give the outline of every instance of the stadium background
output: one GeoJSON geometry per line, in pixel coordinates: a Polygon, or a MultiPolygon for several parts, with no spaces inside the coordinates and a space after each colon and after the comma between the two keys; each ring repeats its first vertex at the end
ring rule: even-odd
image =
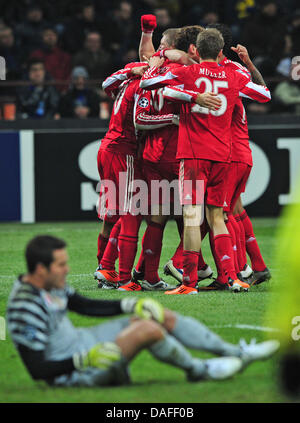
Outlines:
{"type": "MultiPolygon", "coordinates": [[[[266,105],[246,104],[254,162],[254,167],[244,199],[249,215],[262,218],[253,220],[260,246],[273,274],[273,285],[279,282],[280,270],[273,261],[273,252],[276,242],[274,231],[283,206],[290,203],[295,189],[300,161],[300,81],[289,76],[293,57],[300,56],[300,11],[297,0],[267,1],[243,0],[213,1],[173,0],[111,1],[105,0],[90,2],[64,0],[57,2],[43,1],[37,2],[12,0],[0,2],[0,55],[6,59],[6,81],[0,81],[0,179],[1,263],[0,315],[5,316],[6,300],[15,276],[25,270],[23,249],[27,241],[36,234],[45,232],[60,236],[68,241],[71,264],[70,283],[82,293],[92,297],[119,298],[117,292],[105,293],[98,291],[90,276],[95,266],[95,248],[99,227],[95,211],[97,175],[96,154],[100,139],[108,127],[111,104],[101,90],[101,81],[110,73],[137,59],[140,30],[140,16],[144,13],[155,13],[159,24],[153,40],[157,48],[163,29],[190,24],[206,24],[221,21],[231,26],[235,43],[240,42],[246,45],[253,60],[262,73],[272,93],[272,101],[266,105]],[[22,102],[24,91],[30,89],[28,67],[32,57],[43,57],[47,69],[44,87],[46,93],[50,88],[55,100],[49,110],[44,103],[34,115],[22,102]],[[86,66],[86,85],[98,99],[90,105],[88,114],[85,118],[73,107],[66,108],[64,100],[74,87],[74,67],[86,66]],[[42,34],[45,30],[57,36],[57,46],[42,45],[42,34]],[[66,65],[63,73],[56,73],[62,60],[66,65]],[[93,39],[89,44],[86,39],[92,31],[93,39]],[[12,222],[33,223],[33,225],[22,225],[12,222]],[[86,60],[93,55],[94,61],[86,60]]],[[[101,396],[86,390],[53,392],[47,388],[40,389],[28,376],[9,341],[0,344],[3,359],[7,358],[6,365],[1,367],[3,382],[1,390],[1,402],[95,401],[110,402],[114,400],[129,402],[165,401],[204,402],[268,402],[285,400],[275,389],[272,363],[258,363],[233,381],[189,388],[177,371],[171,372],[142,355],[133,367],[133,378],[143,384],[143,392],[135,386],[125,391],[108,389],[101,396]],[[154,383],[162,377],[160,389],[154,383]]],[[[241,335],[248,340],[254,335],[262,340],[265,333],[249,328],[266,324],[264,317],[265,308],[271,294],[268,286],[259,286],[247,296],[237,298],[213,293],[187,303],[174,299],[171,303],[158,293],[153,294],[167,306],[199,318],[199,306],[202,311],[201,319],[228,340],[236,343],[241,335]],[[232,329],[241,322],[245,327],[232,329]]],[[[160,269],[169,257],[178,241],[173,223],[167,226],[160,269]]],[[[88,325],[97,321],[71,316],[76,325],[88,325]]],[[[204,255],[211,261],[208,244],[204,243],[204,255]]]]}

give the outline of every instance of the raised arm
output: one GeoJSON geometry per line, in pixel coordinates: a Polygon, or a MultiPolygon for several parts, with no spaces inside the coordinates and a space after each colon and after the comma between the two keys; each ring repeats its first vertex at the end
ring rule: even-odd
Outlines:
{"type": "Polygon", "coordinates": [[[265,86],[266,85],[264,80],[261,74],[257,68],[255,66],[250,58],[246,47],[238,43],[236,47],[231,47],[232,50],[239,56],[240,60],[244,63],[251,75],[252,81],[256,84],[265,86]]]}
{"type": "Polygon", "coordinates": [[[145,58],[150,59],[150,58],[155,52],[155,51],[152,40],[153,32],[157,25],[156,22],[156,16],[154,15],[142,15],[141,18],[141,28],[142,32],[139,47],[139,56],[141,61],[145,60],[145,58]]]}

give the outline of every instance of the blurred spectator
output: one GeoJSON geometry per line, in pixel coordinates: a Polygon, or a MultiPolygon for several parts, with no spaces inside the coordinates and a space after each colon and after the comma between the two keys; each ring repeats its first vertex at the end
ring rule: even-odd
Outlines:
{"type": "Polygon", "coordinates": [[[282,76],[287,77],[290,75],[290,70],[292,58],[292,43],[291,36],[287,34],[285,36],[285,42],[284,55],[280,61],[276,68],[277,73],[282,76]]]}
{"type": "Polygon", "coordinates": [[[84,67],[75,67],[72,71],[71,78],[72,82],[69,91],[61,98],[56,118],[72,118],[74,117],[82,119],[92,117],[99,117],[99,109],[100,97],[93,91],[87,87],[87,80],[89,76],[88,73],[84,67]]]}
{"type": "Polygon", "coordinates": [[[0,30],[0,56],[4,57],[6,62],[6,80],[15,80],[21,77],[22,71],[21,67],[22,61],[20,50],[16,45],[15,40],[14,34],[12,28],[8,27],[2,27],[0,30]]]}
{"type": "Polygon", "coordinates": [[[210,24],[214,24],[220,21],[218,13],[216,10],[208,10],[204,15],[200,22],[200,25],[204,27],[205,27],[210,24]]]}
{"type": "MultiPolygon", "coordinates": [[[[51,27],[45,27],[42,33],[42,47],[32,52],[31,57],[42,59],[45,65],[47,71],[55,80],[68,81],[70,76],[71,70],[71,56],[58,47],[58,37],[57,33],[55,29],[51,27]]],[[[56,88],[61,91],[65,90],[68,86],[60,85],[56,88]]]]}
{"type": "Polygon", "coordinates": [[[272,0],[264,0],[260,11],[249,21],[244,30],[241,42],[246,45],[250,54],[253,58],[253,62],[258,68],[264,76],[272,76],[275,72],[276,66],[283,55],[284,50],[286,27],[286,23],[279,11],[276,2],[272,0]]]}
{"type": "Polygon", "coordinates": [[[156,15],[157,23],[157,27],[153,34],[153,43],[156,50],[159,46],[162,35],[165,30],[171,27],[174,27],[174,23],[173,23],[169,13],[168,9],[164,8],[158,8],[154,10],[154,14],[156,15]]]}
{"type": "Polygon", "coordinates": [[[284,81],[280,82],[275,89],[273,93],[273,99],[277,104],[276,112],[280,112],[293,113],[300,115],[300,60],[299,63],[291,66],[289,78],[284,81]]]}
{"type": "Polygon", "coordinates": [[[43,11],[40,6],[36,5],[32,5],[28,7],[24,21],[16,26],[16,34],[17,42],[20,48],[24,53],[28,55],[34,50],[41,47],[40,33],[46,25],[46,23],[43,18],[43,11]]]}
{"type": "Polygon", "coordinates": [[[65,32],[63,36],[63,45],[67,51],[73,54],[81,50],[83,46],[86,34],[93,31],[98,31],[100,25],[98,19],[97,19],[93,2],[85,2],[83,5],[77,6],[77,12],[75,17],[70,20],[66,27],[65,32]]]}
{"type": "Polygon", "coordinates": [[[118,61],[120,56],[132,45],[138,43],[140,35],[140,21],[135,21],[132,17],[132,5],[127,1],[123,0],[114,8],[110,17],[105,21],[102,32],[104,39],[105,48],[115,53],[116,60],[118,61]]]}
{"type": "Polygon", "coordinates": [[[292,13],[291,23],[289,27],[289,33],[291,37],[292,43],[292,55],[300,55],[300,9],[297,9],[296,11],[292,13]]]}
{"type": "Polygon", "coordinates": [[[111,57],[109,53],[104,50],[102,46],[102,37],[100,33],[95,31],[87,33],[85,40],[84,49],[75,55],[73,62],[73,66],[85,66],[88,72],[91,79],[103,79],[107,77],[107,74],[111,73],[112,69],[111,57]]]}
{"type": "Polygon", "coordinates": [[[35,58],[30,61],[28,69],[28,78],[30,82],[30,85],[21,88],[17,90],[17,111],[18,117],[25,119],[28,118],[52,118],[56,112],[59,100],[59,94],[53,86],[49,85],[45,85],[46,79],[46,71],[44,63],[39,59],[35,58]]]}

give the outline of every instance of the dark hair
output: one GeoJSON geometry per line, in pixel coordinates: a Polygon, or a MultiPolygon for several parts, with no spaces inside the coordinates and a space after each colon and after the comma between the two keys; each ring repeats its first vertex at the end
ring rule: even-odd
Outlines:
{"type": "Polygon", "coordinates": [[[206,29],[210,29],[214,28],[218,30],[222,35],[224,40],[224,44],[223,51],[225,56],[229,56],[231,52],[232,40],[232,33],[230,27],[225,24],[220,23],[217,23],[213,24],[209,24],[206,29]]]}
{"type": "Polygon", "coordinates": [[[201,59],[211,59],[215,60],[220,52],[224,46],[224,41],[222,36],[220,32],[216,29],[207,29],[199,34],[197,38],[196,46],[201,59]]]}
{"type": "Polygon", "coordinates": [[[204,31],[204,28],[198,25],[195,25],[191,26],[187,26],[183,27],[178,31],[176,36],[175,38],[174,47],[185,52],[187,52],[189,48],[190,44],[192,44],[196,45],[197,36],[203,31],[204,31]]]}
{"type": "Polygon", "coordinates": [[[42,58],[34,57],[30,59],[29,59],[27,63],[28,72],[32,66],[36,64],[43,64],[44,68],[45,66],[45,64],[43,59],[42,58]]]}
{"type": "Polygon", "coordinates": [[[179,28],[171,28],[167,29],[161,34],[167,38],[167,43],[168,43],[170,47],[175,45],[176,36],[180,30],[179,28]]]}
{"type": "Polygon", "coordinates": [[[55,237],[47,235],[41,235],[34,238],[27,244],[25,252],[27,267],[29,273],[33,273],[35,270],[38,263],[45,265],[48,269],[53,260],[53,251],[58,249],[62,249],[66,247],[65,241],[55,237]]]}

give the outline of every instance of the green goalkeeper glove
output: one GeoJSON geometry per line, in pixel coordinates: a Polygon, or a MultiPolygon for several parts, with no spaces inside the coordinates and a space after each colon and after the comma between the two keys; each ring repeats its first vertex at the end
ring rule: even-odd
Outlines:
{"type": "Polygon", "coordinates": [[[106,369],[110,367],[113,363],[121,359],[121,351],[117,344],[110,342],[105,342],[103,343],[99,343],[92,347],[88,352],[82,353],[77,353],[73,355],[73,359],[74,367],[78,370],[82,370],[88,367],[94,367],[102,369],[106,369]]]}
{"type": "Polygon", "coordinates": [[[160,323],[164,323],[164,307],[158,302],[150,298],[139,299],[133,298],[126,298],[121,300],[121,307],[124,313],[132,313],[136,314],[139,318],[144,319],[152,319],[160,323]]]}

